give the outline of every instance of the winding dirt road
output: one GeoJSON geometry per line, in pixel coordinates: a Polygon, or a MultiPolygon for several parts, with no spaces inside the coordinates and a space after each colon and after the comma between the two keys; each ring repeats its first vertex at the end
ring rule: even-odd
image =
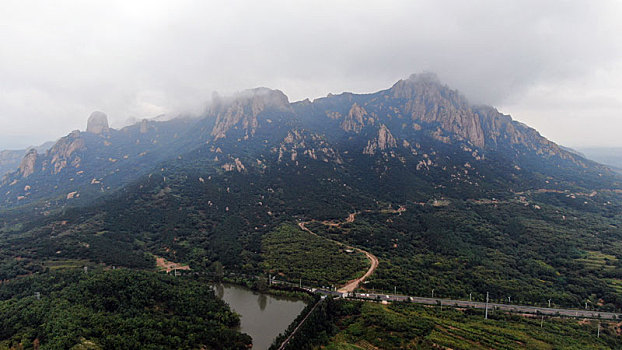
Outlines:
{"type": "MultiPolygon", "coordinates": [[[[301,222],[297,224],[301,229],[311,234],[324,239],[329,240],[347,249],[351,249],[365,254],[367,258],[370,262],[370,267],[362,277],[350,281],[337,291],[343,293],[348,293],[352,292],[358,288],[359,284],[363,282],[367,278],[372,275],[377,268],[379,262],[377,257],[369,252],[359,248],[353,247],[338,241],[324,237],[318,235],[310,230],[305,226],[306,222],[301,222]]],[[[353,222],[355,217],[356,213],[350,214],[346,220],[346,222],[353,222]]]]}

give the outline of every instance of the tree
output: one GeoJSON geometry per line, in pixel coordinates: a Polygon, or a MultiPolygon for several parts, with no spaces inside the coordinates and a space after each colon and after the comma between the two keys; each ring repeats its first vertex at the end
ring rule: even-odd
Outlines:
{"type": "Polygon", "coordinates": [[[217,281],[221,281],[223,279],[224,275],[224,267],[220,261],[216,261],[210,266],[210,270],[211,270],[214,276],[214,277],[217,281]]]}

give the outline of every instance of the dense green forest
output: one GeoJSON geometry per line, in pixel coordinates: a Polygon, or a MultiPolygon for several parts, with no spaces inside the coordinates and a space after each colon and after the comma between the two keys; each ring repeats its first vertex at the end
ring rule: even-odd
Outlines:
{"type": "Polygon", "coordinates": [[[584,321],[572,319],[512,316],[507,314],[491,312],[488,320],[484,320],[483,310],[458,310],[451,308],[432,307],[406,303],[395,303],[388,305],[360,301],[327,299],[317,308],[287,347],[287,349],[314,349],[349,350],[378,348],[383,349],[436,349],[440,348],[467,349],[600,349],[619,348],[622,344],[616,333],[620,331],[619,324],[600,322],[600,337],[598,337],[598,321],[584,321]]]}
{"type": "Polygon", "coordinates": [[[20,278],[0,284],[0,349],[18,348],[29,349],[158,349],[166,348],[185,349],[205,348],[212,349],[246,349],[251,342],[250,337],[235,330],[239,323],[239,316],[232,312],[227,305],[215,296],[212,290],[206,283],[150,272],[117,269],[106,271],[91,271],[87,273],[75,270],[68,270],[20,278]]]}

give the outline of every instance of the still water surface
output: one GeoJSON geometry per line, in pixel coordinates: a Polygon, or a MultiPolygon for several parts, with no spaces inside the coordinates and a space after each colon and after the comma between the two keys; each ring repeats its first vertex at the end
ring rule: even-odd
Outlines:
{"type": "Polygon", "coordinates": [[[299,315],[306,305],[303,301],[294,299],[274,296],[256,292],[236,285],[224,284],[219,284],[214,286],[215,290],[217,296],[227,302],[233,310],[241,316],[241,323],[240,330],[253,338],[253,350],[262,350],[267,349],[272,343],[274,339],[288,327],[295,318],[299,315]]]}

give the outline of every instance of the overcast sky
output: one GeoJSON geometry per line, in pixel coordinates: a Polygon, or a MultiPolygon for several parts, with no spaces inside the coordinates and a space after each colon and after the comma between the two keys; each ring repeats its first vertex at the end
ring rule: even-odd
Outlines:
{"type": "Polygon", "coordinates": [[[566,146],[622,146],[622,1],[568,1],[461,1],[387,1],[134,1],[3,1],[0,10],[0,149],[22,147],[55,139],[75,129],[85,129],[87,116],[94,110],[106,111],[113,127],[124,126],[130,119],[202,111],[214,90],[224,94],[262,85],[284,91],[292,101],[346,91],[371,92],[390,87],[397,80],[422,71],[436,72],[442,81],[462,91],[472,102],[489,104],[540,131],[545,136],[566,146]]]}

